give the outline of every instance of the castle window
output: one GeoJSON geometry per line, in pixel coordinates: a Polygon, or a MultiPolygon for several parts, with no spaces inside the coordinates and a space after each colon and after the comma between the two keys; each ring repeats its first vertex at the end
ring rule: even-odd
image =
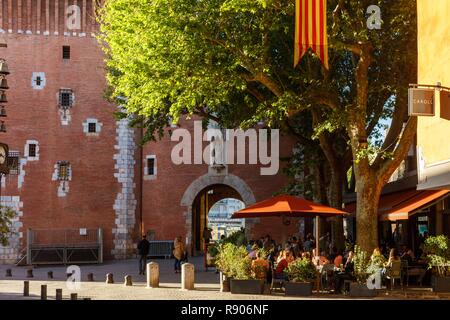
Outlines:
{"type": "Polygon", "coordinates": [[[36,146],[37,148],[36,144],[29,144],[28,147],[28,157],[36,157],[36,146]]]}
{"type": "Polygon", "coordinates": [[[58,162],[58,180],[61,181],[67,181],[69,180],[70,170],[70,166],[69,162],[65,161],[62,161],[58,162]]]}
{"type": "Polygon", "coordinates": [[[9,174],[12,175],[18,175],[20,170],[19,164],[19,160],[20,156],[19,152],[15,151],[9,151],[7,161],[7,165],[9,168],[9,174]]]}
{"type": "Polygon", "coordinates": [[[32,77],[31,85],[33,89],[37,90],[41,90],[45,88],[46,83],[45,74],[44,72],[33,72],[32,77]]]}
{"type": "Polygon", "coordinates": [[[155,180],[157,176],[157,165],[156,156],[154,155],[147,155],[145,161],[144,180],[155,180]]]}
{"type": "Polygon", "coordinates": [[[68,89],[61,89],[59,95],[59,104],[62,109],[68,109],[72,107],[73,103],[73,94],[72,90],[68,89]]]}
{"type": "Polygon", "coordinates": [[[150,158],[148,159],[147,160],[147,169],[148,167],[147,174],[150,175],[155,175],[155,160],[154,158],[150,158]]]}
{"type": "Polygon", "coordinates": [[[70,59],[70,46],[63,46],[62,49],[63,49],[62,53],[63,57],[63,59],[70,59]]]}
{"type": "Polygon", "coordinates": [[[88,133],[96,133],[97,131],[97,124],[93,122],[89,123],[88,124],[88,133]]]}

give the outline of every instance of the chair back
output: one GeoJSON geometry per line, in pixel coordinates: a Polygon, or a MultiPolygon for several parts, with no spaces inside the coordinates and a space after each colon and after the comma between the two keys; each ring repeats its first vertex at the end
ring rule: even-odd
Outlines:
{"type": "Polygon", "coordinates": [[[393,261],[391,264],[389,275],[393,277],[400,277],[401,275],[402,262],[400,261],[393,261]]]}
{"type": "Polygon", "coordinates": [[[327,265],[323,265],[322,272],[323,273],[327,272],[331,272],[334,271],[335,265],[333,264],[325,264],[327,265]]]}

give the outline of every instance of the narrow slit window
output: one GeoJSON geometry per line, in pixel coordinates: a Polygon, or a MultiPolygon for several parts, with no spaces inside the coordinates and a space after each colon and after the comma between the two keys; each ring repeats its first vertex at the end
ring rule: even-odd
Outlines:
{"type": "Polygon", "coordinates": [[[147,160],[147,166],[148,170],[147,174],[150,175],[155,175],[155,160],[154,158],[150,158],[148,159],[147,160]]]}
{"type": "Polygon", "coordinates": [[[97,131],[97,127],[96,123],[89,123],[88,126],[88,132],[91,133],[96,133],[97,131]]]}
{"type": "Polygon", "coordinates": [[[28,156],[31,157],[36,157],[36,144],[29,144],[28,149],[28,156]]]}
{"type": "Polygon", "coordinates": [[[70,59],[71,55],[71,53],[70,46],[63,46],[63,59],[67,60],[70,59]]]}

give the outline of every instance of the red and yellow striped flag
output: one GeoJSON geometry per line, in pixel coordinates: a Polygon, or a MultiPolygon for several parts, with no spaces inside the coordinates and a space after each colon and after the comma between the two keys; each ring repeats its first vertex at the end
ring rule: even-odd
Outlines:
{"type": "Polygon", "coordinates": [[[294,68],[299,62],[310,47],[315,52],[322,62],[327,70],[328,68],[328,52],[326,8],[326,0],[296,0],[296,17],[295,40],[295,45],[294,68]]]}

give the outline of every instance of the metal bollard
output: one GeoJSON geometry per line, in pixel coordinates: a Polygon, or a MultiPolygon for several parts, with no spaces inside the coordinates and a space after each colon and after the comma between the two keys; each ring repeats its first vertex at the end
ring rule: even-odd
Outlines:
{"type": "Polygon", "coordinates": [[[90,282],[94,281],[94,277],[93,273],[88,273],[87,277],[88,281],[92,281],[90,282]]]}
{"type": "Polygon", "coordinates": [[[113,284],[114,282],[113,275],[112,273],[108,273],[106,276],[106,283],[109,284],[113,284]]]}
{"type": "Polygon", "coordinates": [[[77,293],[71,293],[70,298],[72,300],[78,300],[78,296],[77,293]]]}
{"type": "Polygon", "coordinates": [[[182,265],[181,288],[183,290],[194,290],[194,286],[195,274],[194,265],[189,263],[186,263],[182,265]]]}
{"type": "Polygon", "coordinates": [[[48,271],[47,276],[48,274],[48,279],[53,279],[53,272],[52,271],[48,271]]]}
{"type": "Polygon", "coordinates": [[[29,296],[29,281],[24,281],[24,286],[23,295],[25,296],[29,296]]]}
{"type": "Polygon", "coordinates": [[[27,272],[27,278],[33,278],[33,269],[28,269],[27,272]]]}
{"type": "Polygon", "coordinates": [[[41,285],[41,300],[47,300],[47,285],[41,285]]]}
{"type": "Polygon", "coordinates": [[[62,300],[62,289],[56,289],[56,300],[62,300]]]}
{"type": "Polygon", "coordinates": [[[124,278],[124,285],[127,286],[131,286],[133,285],[132,280],[132,276],[128,275],[127,274],[124,278]]]}
{"type": "Polygon", "coordinates": [[[4,276],[8,277],[12,277],[12,270],[10,269],[6,269],[6,275],[4,276]]]}
{"type": "Polygon", "coordinates": [[[147,264],[146,268],[147,274],[146,273],[147,279],[147,288],[158,288],[159,286],[159,281],[160,275],[159,268],[159,264],[154,262],[151,262],[147,264]]]}

